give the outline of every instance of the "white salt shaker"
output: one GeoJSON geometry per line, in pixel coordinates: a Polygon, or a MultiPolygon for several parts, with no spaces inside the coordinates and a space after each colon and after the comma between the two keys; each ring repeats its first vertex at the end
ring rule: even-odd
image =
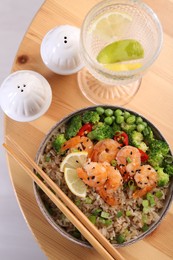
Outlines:
{"type": "Polygon", "coordinates": [[[44,114],[48,109],[51,103],[52,99],[52,93],[51,88],[47,80],[40,74],[36,72],[29,70],[20,70],[13,73],[8,76],[3,82],[0,88],[0,104],[2,109],[7,116],[14,120],[21,122],[26,122],[34,120],[38,118],[44,114]]]}
{"type": "Polygon", "coordinates": [[[80,58],[79,49],[80,33],[80,29],[76,27],[68,25],[61,25],[49,31],[45,36],[42,41],[40,50],[42,59],[44,63],[49,69],[55,73],[62,75],[68,75],[73,74],[77,72],[82,69],[84,65],[80,58]]]}

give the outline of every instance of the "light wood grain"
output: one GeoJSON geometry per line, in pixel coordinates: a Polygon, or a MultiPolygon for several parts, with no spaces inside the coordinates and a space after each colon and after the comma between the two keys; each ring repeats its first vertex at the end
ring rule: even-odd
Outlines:
{"type": "MultiPolygon", "coordinates": [[[[42,139],[50,128],[59,120],[73,111],[92,104],[82,96],[79,90],[77,82],[77,75],[65,76],[56,75],[48,70],[44,65],[40,56],[40,43],[47,31],[56,26],[62,24],[68,24],[81,26],[83,18],[89,10],[99,0],[71,0],[48,0],[43,5],[31,24],[21,44],[15,59],[12,70],[29,69],[39,72],[48,80],[52,87],[53,94],[53,98],[51,106],[47,113],[39,119],[30,123],[22,123],[16,122],[6,117],[5,120],[5,133],[15,139],[33,159],[42,139]]],[[[163,26],[164,32],[164,43],[160,56],[144,77],[139,92],[126,107],[134,110],[142,114],[156,125],[163,134],[173,149],[173,87],[173,35],[172,24],[173,2],[169,0],[145,0],[158,14],[163,26]]],[[[101,259],[96,251],[87,248],[83,248],[67,240],[56,232],[44,218],[39,209],[34,196],[32,182],[30,179],[16,163],[13,159],[7,156],[11,179],[13,184],[19,204],[26,220],[38,242],[45,253],[51,259],[75,260],[80,259],[101,259]]],[[[172,259],[173,257],[173,220],[173,207],[171,207],[166,217],[155,231],[145,239],[135,244],[119,250],[122,255],[128,259],[172,259]]]]}

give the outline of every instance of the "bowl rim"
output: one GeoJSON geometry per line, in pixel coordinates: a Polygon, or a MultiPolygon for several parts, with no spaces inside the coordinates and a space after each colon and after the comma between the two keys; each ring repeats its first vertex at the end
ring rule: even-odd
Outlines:
{"type": "MultiPolygon", "coordinates": [[[[40,145],[35,157],[35,162],[38,163],[39,159],[39,157],[42,153],[43,152],[48,140],[49,140],[58,127],[65,123],[69,120],[74,116],[80,114],[81,114],[86,111],[95,109],[99,106],[103,107],[104,109],[108,108],[113,109],[119,109],[127,111],[135,115],[135,116],[139,116],[143,118],[152,129],[154,133],[159,139],[164,141],[168,144],[170,151],[170,152],[173,157],[173,154],[169,145],[169,144],[163,135],[158,128],[146,118],[142,115],[141,114],[130,109],[119,106],[105,105],[93,105],[95,106],[90,106],[79,109],[72,112],[53,125],[49,131],[48,131],[40,144],[40,145]]],[[[89,248],[93,248],[92,247],[87,241],[83,241],[76,238],[70,234],[68,233],[53,220],[50,214],[46,208],[42,200],[38,191],[38,187],[34,181],[33,183],[33,188],[35,197],[38,205],[43,215],[52,227],[57,231],[63,236],[69,240],[78,244],[79,245],[89,248]]],[[[141,234],[136,238],[132,239],[129,241],[125,242],[122,244],[111,244],[116,248],[128,246],[137,242],[141,240],[147,236],[155,230],[159,225],[163,219],[166,215],[173,199],[173,177],[169,186],[169,190],[166,198],[164,207],[161,210],[159,214],[159,219],[149,226],[149,229],[141,234]]]]}

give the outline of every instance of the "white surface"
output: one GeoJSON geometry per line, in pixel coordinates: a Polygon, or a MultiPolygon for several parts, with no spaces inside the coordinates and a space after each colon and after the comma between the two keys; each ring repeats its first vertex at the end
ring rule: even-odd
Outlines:
{"type": "MultiPolygon", "coordinates": [[[[3,143],[3,114],[0,108],[0,185],[0,255],[0,259],[3,260],[43,260],[47,259],[39,247],[25,221],[17,203],[16,199],[10,179],[5,158],[5,154],[1,144],[3,143]]],[[[34,15],[44,1],[42,0],[0,0],[0,84],[9,75],[14,58],[22,38],[34,15]]]]}

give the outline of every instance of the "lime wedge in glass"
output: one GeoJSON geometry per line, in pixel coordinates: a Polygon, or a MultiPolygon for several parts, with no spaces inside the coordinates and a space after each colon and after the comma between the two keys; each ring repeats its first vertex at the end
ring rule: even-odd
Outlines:
{"type": "Polygon", "coordinates": [[[113,63],[126,61],[140,59],[144,57],[144,50],[142,46],[138,41],[131,39],[126,39],[124,40],[120,40],[112,43],[104,47],[99,53],[97,57],[97,61],[102,64],[111,64],[113,63]]]}

